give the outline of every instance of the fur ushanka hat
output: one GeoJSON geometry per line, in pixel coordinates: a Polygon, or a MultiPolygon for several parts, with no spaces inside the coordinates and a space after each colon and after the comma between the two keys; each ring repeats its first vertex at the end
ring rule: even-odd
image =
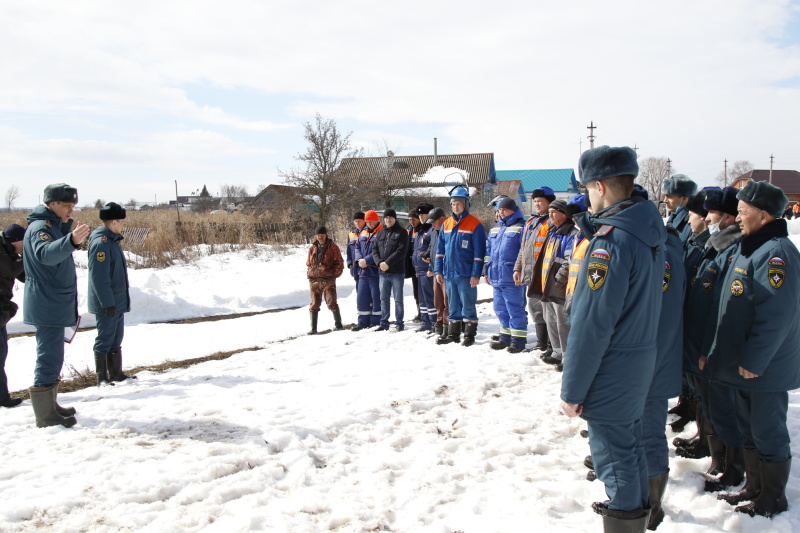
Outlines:
{"type": "Polygon", "coordinates": [[[662,183],[661,190],[662,194],[675,196],[690,197],[695,195],[697,191],[697,184],[684,174],[676,174],[671,177],[665,179],[662,183]]]}
{"type": "Polygon", "coordinates": [[[780,218],[783,214],[785,208],[788,203],[788,199],[780,188],[767,182],[760,182],[750,181],[737,195],[737,199],[767,212],[776,218],[780,218]]]}

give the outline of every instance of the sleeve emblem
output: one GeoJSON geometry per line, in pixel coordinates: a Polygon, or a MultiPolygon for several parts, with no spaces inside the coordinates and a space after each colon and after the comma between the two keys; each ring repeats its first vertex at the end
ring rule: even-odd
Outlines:
{"type": "Polygon", "coordinates": [[[781,287],[784,281],[785,277],[785,270],[780,268],[769,268],[769,280],[770,284],[773,288],[777,289],[781,287]]]}
{"type": "Polygon", "coordinates": [[[604,284],[608,271],[608,264],[596,262],[592,262],[588,264],[587,279],[589,286],[592,290],[597,290],[604,284]]]}
{"type": "Polygon", "coordinates": [[[102,235],[101,238],[101,242],[105,243],[109,240],[108,239],[106,235],[102,235]]]}
{"type": "Polygon", "coordinates": [[[713,285],[712,281],[708,278],[703,278],[701,288],[703,293],[709,293],[713,290],[713,285]]]}
{"type": "Polygon", "coordinates": [[[40,231],[38,235],[40,240],[45,242],[52,241],[52,236],[48,233],[45,231],[40,231]]]}
{"type": "Polygon", "coordinates": [[[103,262],[106,260],[106,256],[105,252],[97,252],[96,257],[97,261],[99,262],[103,262]]]}
{"type": "Polygon", "coordinates": [[[600,248],[598,248],[592,252],[590,257],[593,258],[597,258],[606,260],[610,260],[610,255],[608,251],[604,249],[600,248]]]}
{"type": "Polygon", "coordinates": [[[740,280],[737,279],[732,282],[731,287],[731,292],[734,297],[741,296],[744,292],[744,283],[740,280]]]}
{"type": "Polygon", "coordinates": [[[772,257],[769,261],[769,265],[772,266],[785,267],[785,262],[782,258],[775,256],[777,257],[772,257]]]}

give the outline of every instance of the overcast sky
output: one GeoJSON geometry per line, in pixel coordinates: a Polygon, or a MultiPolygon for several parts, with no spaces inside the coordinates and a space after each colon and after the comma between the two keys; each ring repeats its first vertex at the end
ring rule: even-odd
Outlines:
{"type": "Polygon", "coordinates": [[[707,186],[727,161],[748,159],[758,168],[768,168],[771,153],[777,169],[800,169],[800,3],[783,0],[749,0],[645,2],[572,0],[568,2],[516,1],[363,1],[309,2],[265,0],[104,2],[11,0],[0,3],[0,195],[15,183],[22,191],[17,206],[36,206],[45,185],[62,180],[79,189],[80,205],[104,201],[163,201],[174,198],[177,179],[179,195],[190,194],[206,184],[213,195],[222,184],[246,184],[253,193],[260,184],[279,183],[278,170],[289,170],[304,147],[302,123],[313,119],[316,112],[336,120],[342,130],[352,132],[352,142],[375,153],[385,139],[401,155],[432,154],[435,136],[441,153],[494,152],[497,170],[576,167],[581,148],[588,149],[587,125],[596,123],[596,144],[639,146],[640,157],[667,156],[676,169],[707,186]]]}

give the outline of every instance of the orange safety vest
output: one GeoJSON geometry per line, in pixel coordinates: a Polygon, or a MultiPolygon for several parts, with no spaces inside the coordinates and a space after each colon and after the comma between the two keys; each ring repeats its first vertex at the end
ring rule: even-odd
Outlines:
{"type": "Polygon", "coordinates": [[[574,294],[580,269],[587,250],[589,246],[590,240],[584,237],[583,237],[579,243],[579,244],[574,247],[570,262],[568,278],[566,289],[566,294],[570,295],[574,294]]]}

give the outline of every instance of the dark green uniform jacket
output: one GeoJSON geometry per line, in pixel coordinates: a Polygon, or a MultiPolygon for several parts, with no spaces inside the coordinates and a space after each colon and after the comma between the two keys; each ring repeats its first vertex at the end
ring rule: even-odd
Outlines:
{"type": "Polygon", "coordinates": [[[561,399],[570,404],[583,404],[583,418],[594,421],[628,423],[641,418],[656,362],[656,344],[665,269],[665,250],[666,231],[661,216],[652,202],[639,198],[631,198],[607,208],[592,216],[576,215],[583,234],[592,237],[579,273],[571,310],[572,325],[568,339],[569,355],[564,362],[561,399]]]}
{"type": "Polygon", "coordinates": [[[116,314],[124,313],[130,311],[130,300],[126,261],[121,246],[122,235],[116,234],[104,226],[100,226],[90,234],[90,240],[88,256],[88,311],[94,314],[102,314],[106,308],[116,306],[116,314]]]}
{"type": "Polygon", "coordinates": [[[73,220],[64,223],[47,206],[40,205],[27,218],[29,225],[26,231],[23,247],[23,261],[26,274],[23,317],[24,323],[38,326],[61,327],[74,326],[78,320],[77,303],[77,280],[72,254],[77,248],[72,242],[70,232],[73,220]]]}
{"type": "Polygon", "coordinates": [[[734,249],[724,276],[719,283],[719,316],[716,334],[708,355],[708,367],[712,378],[740,389],[764,391],[787,391],[800,387],[800,307],[797,300],[800,295],[800,253],[788,237],[786,221],[778,218],[754,234],[743,237],[734,249]],[[746,380],[739,375],[739,366],[760,377],[746,380]]]}

